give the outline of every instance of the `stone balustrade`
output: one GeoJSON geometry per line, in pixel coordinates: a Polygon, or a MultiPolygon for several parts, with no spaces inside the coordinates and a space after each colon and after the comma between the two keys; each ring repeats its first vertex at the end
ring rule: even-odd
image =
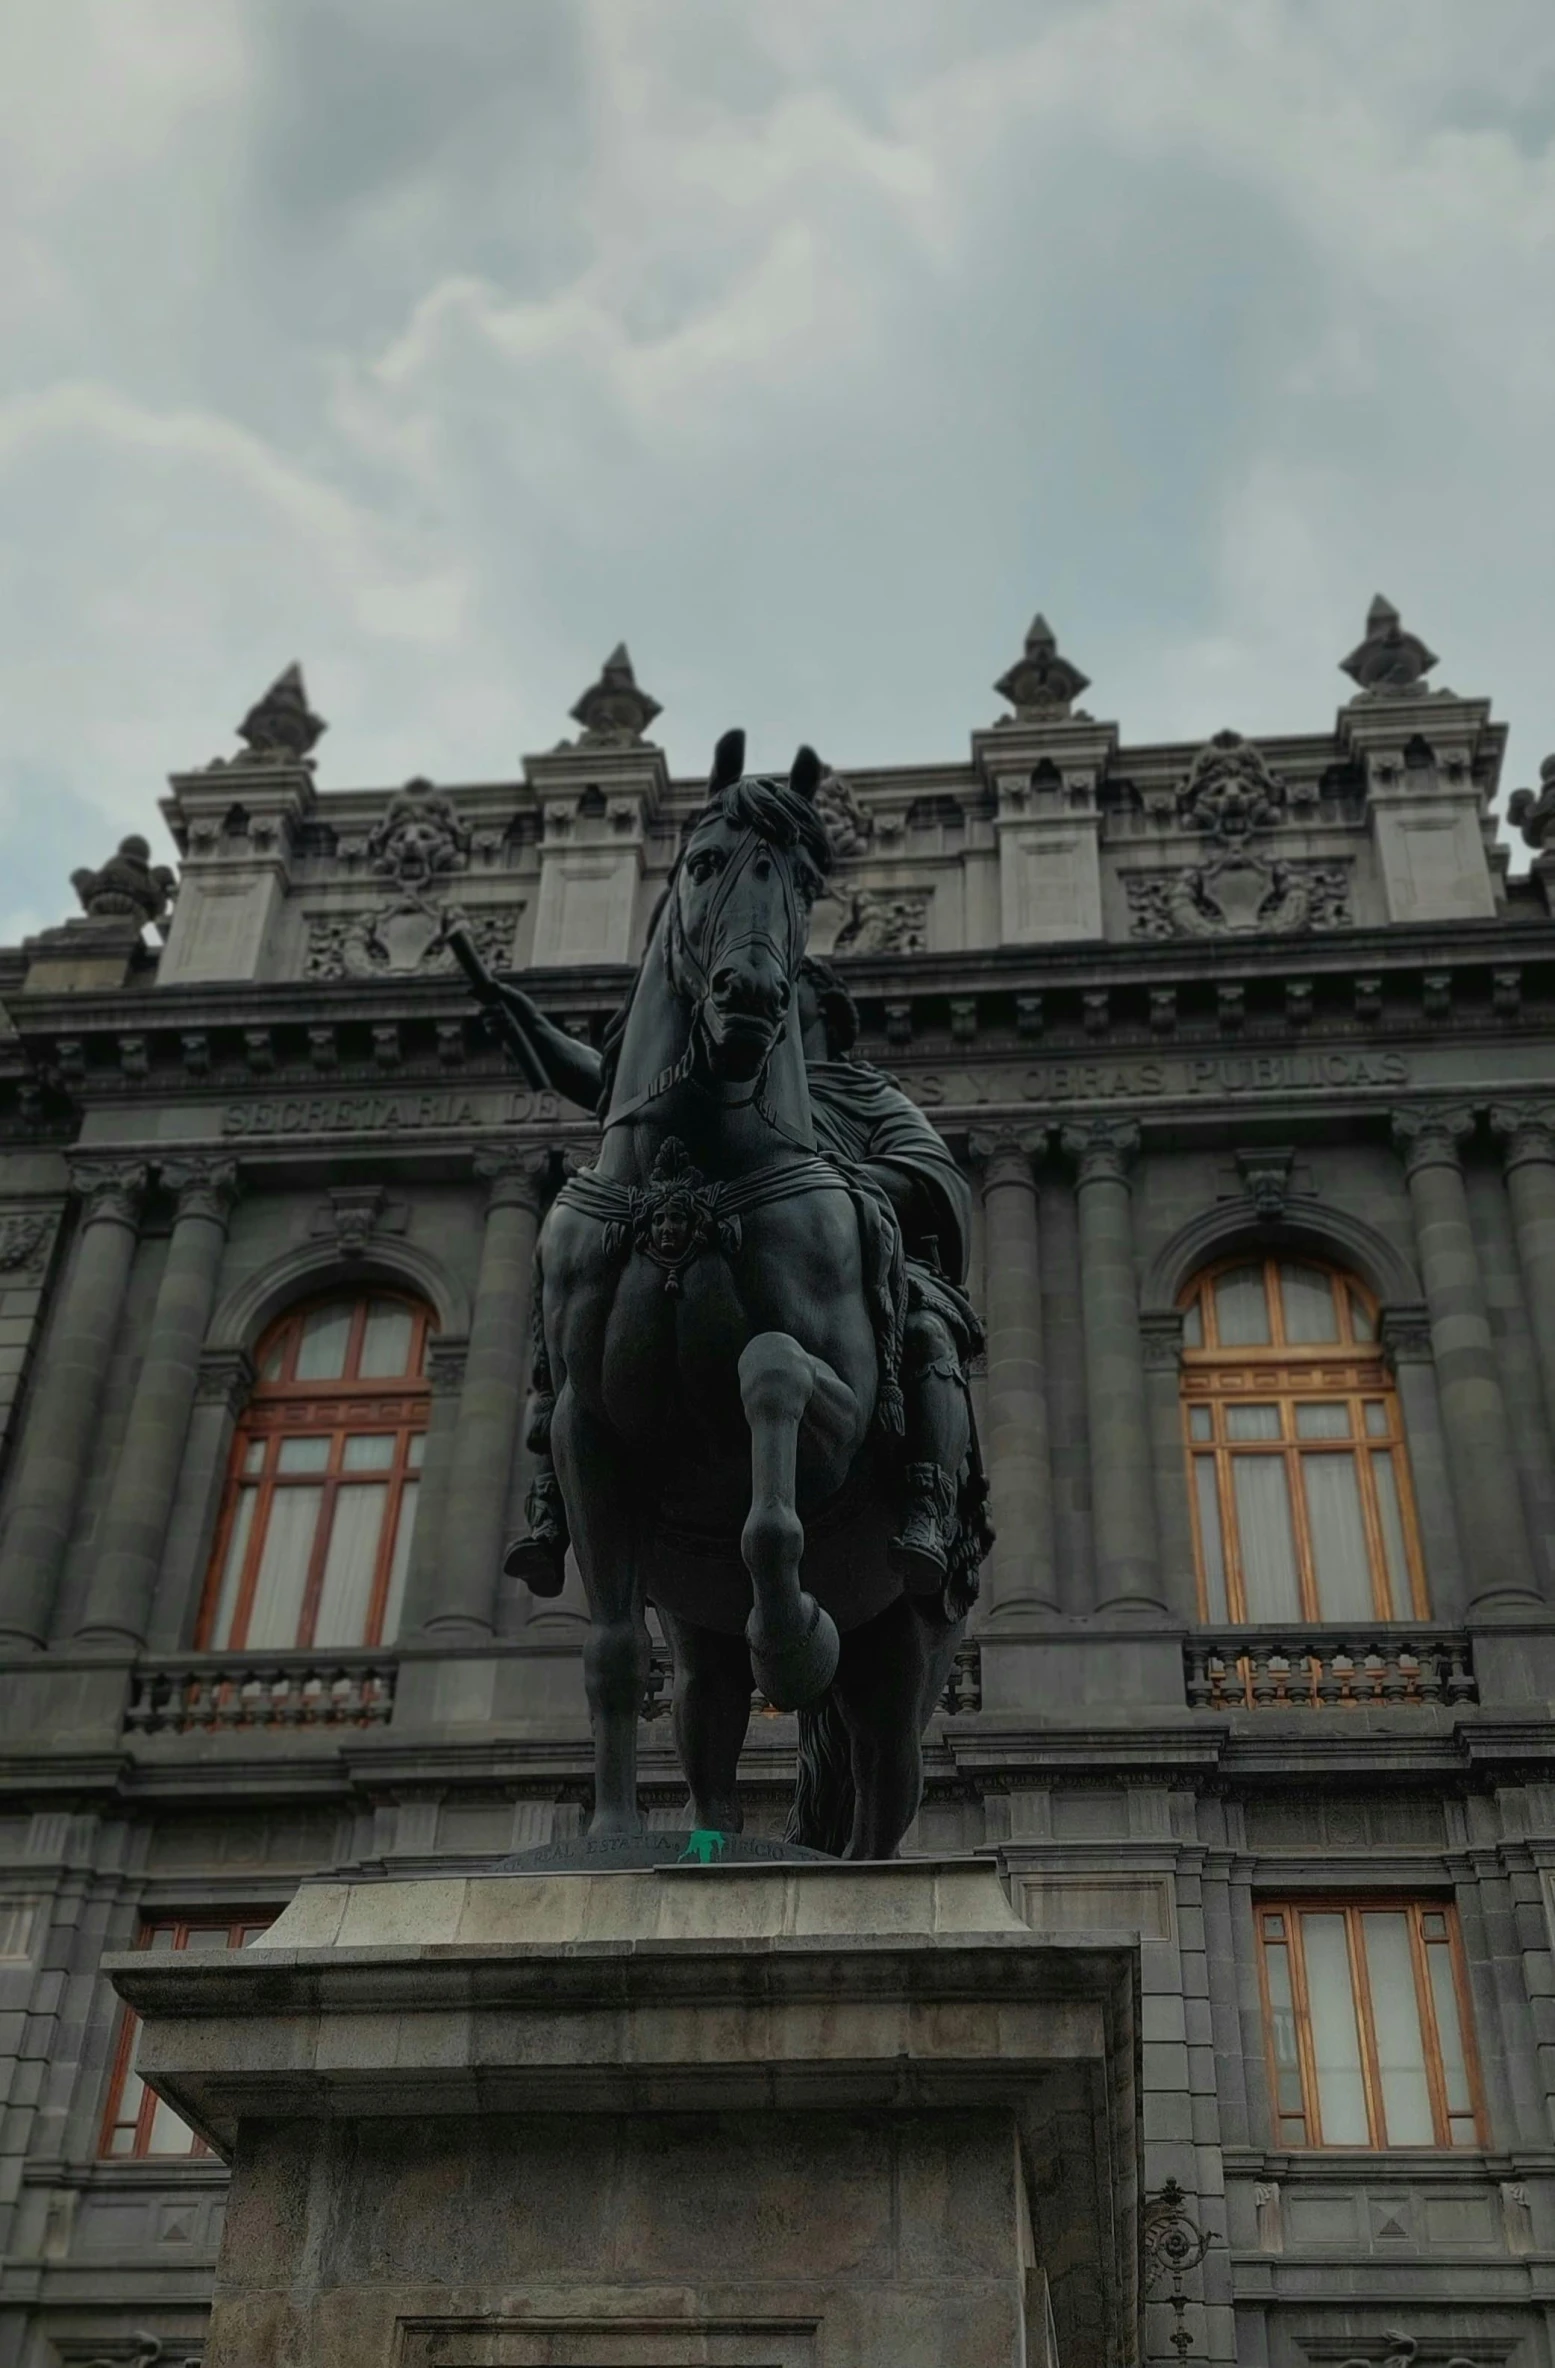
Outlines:
{"type": "Polygon", "coordinates": [[[395,1656],[369,1651],[266,1653],[239,1652],[186,1655],[137,1668],[124,1721],[126,1733],[179,1734],[266,1730],[289,1733],[312,1728],[387,1724],[392,1714],[397,1668],[395,1656]]]}
{"type": "Polygon", "coordinates": [[[1405,1624],[1380,1624],[1366,1629],[1243,1627],[1195,1634],[1184,1645],[1187,1702],[1193,1709],[1326,1709],[1471,1705],[1479,1699],[1468,1637],[1459,1631],[1405,1624]]]}

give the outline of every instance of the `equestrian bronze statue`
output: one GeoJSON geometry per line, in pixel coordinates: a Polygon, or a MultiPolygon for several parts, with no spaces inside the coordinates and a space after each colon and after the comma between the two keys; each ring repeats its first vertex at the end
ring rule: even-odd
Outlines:
{"type": "Polygon", "coordinates": [[[563,1183],[543,1223],[537,1255],[535,1388],[528,1441],[541,1461],[529,1505],[530,1528],[505,1565],[539,1595],[560,1592],[566,1546],[574,1547],[592,1618],[584,1665],[596,1756],[592,1835],[637,1834],[636,1730],[650,1663],[646,1608],[653,1605],[674,1657],[673,1724],[696,1827],[739,1831],[737,1772],[755,1685],[775,1708],[799,1714],[799,1771],[789,1839],[842,1856],[890,1857],[918,1809],[924,1730],[945,1683],[991,1539],[964,1369],[981,1340],[963,1289],[970,1196],[945,1144],[893,1080],[849,1057],[857,1018],[837,976],[805,955],[812,904],[824,888],[831,851],[814,803],[821,766],[802,748],[787,779],[743,775],[743,734],[719,741],[706,804],[689,827],[627,1005],[598,1053],[547,1022],[526,994],[485,974],[466,938],[454,945],[497,1030],[526,1071],[600,1117],[599,1157],[563,1183]]]}

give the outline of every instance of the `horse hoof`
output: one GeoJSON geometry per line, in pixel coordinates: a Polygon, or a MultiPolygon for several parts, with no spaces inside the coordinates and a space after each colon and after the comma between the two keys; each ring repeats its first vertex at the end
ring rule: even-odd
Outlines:
{"type": "Polygon", "coordinates": [[[800,1594],[800,1612],[806,1624],[797,1638],[775,1643],[759,1625],[754,1612],[746,1627],[755,1684],[774,1709],[795,1712],[814,1705],[828,1689],[835,1675],[840,1654],[840,1637],[831,1615],[808,1594],[800,1594]]]}

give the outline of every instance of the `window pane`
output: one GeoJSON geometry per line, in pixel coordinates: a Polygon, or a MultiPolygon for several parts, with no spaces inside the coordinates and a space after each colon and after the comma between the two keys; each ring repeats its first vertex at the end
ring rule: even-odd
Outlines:
{"type": "Polygon", "coordinates": [[[1329,1620],[1374,1617],[1372,1580],[1354,1458],[1350,1453],[1314,1453],[1301,1458],[1320,1619],[1329,1620]]]}
{"type": "Polygon", "coordinates": [[[190,1953],[218,1953],[226,1951],[230,1944],[230,1926],[223,1924],[219,1926],[194,1926],[188,1930],[184,1945],[186,1951],[190,1953]]]}
{"type": "Polygon", "coordinates": [[[1389,2145],[1432,2145],[1435,2137],[1407,1917],[1404,1912],[1364,1912],[1361,1919],[1385,2122],[1379,2141],[1389,2145]]]}
{"type": "Polygon", "coordinates": [[[1226,1270],[1213,1284],[1218,1341],[1222,1347],[1269,1345],[1270,1331],[1262,1266],[1247,1266],[1226,1270]]]}
{"type": "Polygon", "coordinates": [[[276,1468],[278,1473],[287,1475],[320,1473],[328,1469],[330,1446],[328,1437],[286,1437],[279,1445],[276,1468]]]}
{"type": "Polygon", "coordinates": [[[1358,2029],[1343,1915],[1311,1912],[1300,1918],[1322,2144],[1367,2146],[1369,2135],[1358,2029]]]}
{"type": "Polygon", "coordinates": [[[1371,1463],[1387,1565],[1388,1589],[1392,1618],[1406,1620],[1413,1616],[1413,1606],[1395,1466],[1391,1451],[1373,1452],[1371,1463]]]}
{"type": "Polygon", "coordinates": [[[419,1492],[418,1483],[408,1482],[401,1492],[400,1511],[386,1596],[380,1641],[385,1644],[393,1643],[398,1633],[404,1592],[413,1540],[419,1492]]]}
{"type": "Polygon", "coordinates": [[[246,1475],[257,1475],[262,1471],[265,1458],[265,1441],[261,1438],[250,1441],[244,1450],[241,1468],[246,1475]]]}
{"type": "Polygon", "coordinates": [[[1349,1407],[1344,1402],[1297,1403],[1295,1408],[1295,1429],[1298,1438],[1348,1438],[1350,1434],[1349,1407]]]}
{"type": "Polygon", "coordinates": [[[1206,1596],[1206,1616],[1211,1623],[1225,1622],[1229,1618],[1215,1461],[1215,1457],[1202,1455],[1192,1458],[1206,1596]]]}
{"type": "Polygon", "coordinates": [[[1385,1404],[1379,1401],[1368,1401],[1365,1406],[1365,1426],[1368,1436],[1387,1436],[1389,1432],[1388,1410],[1385,1404]]]}
{"type": "Polygon", "coordinates": [[[195,2150],[197,2142],[188,2125],[163,2100],[157,2098],[146,2148],[149,2154],[189,2154],[195,2150]]]}
{"type": "Polygon", "coordinates": [[[387,1378],[405,1374],[409,1360],[413,1329],[413,1317],[408,1309],[393,1302],[375,1300],[370,1307],[366,1322],[358,1372],[362,1378],[387,1378]]]}
{"type": "Polygon", "coordinates": [[[1189,1426],[1191,1438],[1196,1441],[1209,1441],[1213,1435],[1212,1411],[1206,1405],[1194,1405],[1189,1410],[1189,1426]]]}
{"type": "MultiPolygon", "coordinates": [[[[1473,2107],[1450,1950],[1446,1942],[1428,1943],[1425,1952],[1431,1988],[1448,2113],[1454,2118],[1467,2117],[1472,2134],[1473,2107]]],[[[1473,2136],[1461,2140],[1454,2131],[1452,2143],[1473,2143],[1473,2136]]]]}
{"type": "Polygon", "coordinates": [[[391,1468],[394,1460],[395,1439],[392,1435],[349,1436],[344,1443],[341,1468],[346,1471],[377,1471],[391,1468]]]}
{"type": "Polygon", "coordinates": [[[1244,1617],[1251,1622],[1281,1621],[1300,1617],[1301,1604],[1283,1457],[1237,1456],[1232,1463],[1239,1547],[1245,1593],[1244,1617]]]}
{"type": "Polygon", "coordinates": [[[382,1484],[343,1486],[337,1492],[313,1640],[317,1646],[354,1646],[364,1643],[387,1491],[382,1484]]]}
{"type": "Polygon", "coordinates": [[[263,1360],[258,1377],[261,1382],[273,1382],[280,1378],[283,1370],[285,1351],[285,1334],[273,1345],[263,1360]]]}
{"type": "Polygon", "coordinates": [[[1203,1347],[1204,1337],[1202,1310],[1200,1300],[1196,1296],[1184,1311],[1182,1338],[1184,1347],[1197,1349],[1203,1347]]]}
{"type": "Polygon", "coordinates": [[[1376,1330],[1371,1315],[1357,1293],[1352,1290],[1347,1293],[1347,1298],[1352,1338],[1359,1343],[1370,1344],[1376,1340],[1376,1330]]]}
{"type": "Polygon", "coordinates": [[[1334,1342],[1340,1337],[1332,1284],[1326,1272],[1305,1265],[1281,1263],[1279,1271],[1284,1331],[1287,1342],[1298,1345],[1334,1342]]]}
{"type": "Polygon", "coordinates": [[[1282,2119],[1305,2116],[1288,1948],[1283,1942],[1266,1945],[1266,1960],[1272,2024],[1271,2034],[1275,2067],[1277,2111],[1282,2119]]]}
{"type": "Polygon", "coordinates": [[[418,1471],[422,1468],[426,1443],[426,1433],[414,1433],[409,1439],[407,1445],[407,1464],[411,1470],[418,1471]]]}
{"type": "Polygon", "coordinates": [[[240,1490],[229,1536],[229,1542],[209,1638],[210,1648],[224,1650],[231,1642],[231,1626],[248,1549],[259,1492],[251,1487],[240,1490]]]}
{"type": "Polygon", "coordinates": [[[322,1493],[316,1486],[278,1489],[272,1498],[245,1643],[249,1649],[286,1648],[297,1644],[299,1622],[322,1493]]]}
{"type": "Polygon", "coordinates": [[[1280,1440],[1281,1434],[1280,1410],[1277,1405],[1227,1406],[1225,1414],[1226,1438],[1239,1442],[1280,1440]]]}
{"type": "Polygon", "coordinates": [[[349,1304],[339,1302],[311,1310],[304,1320],[294,1369],[297,1380],[328,1380],[342,1378],[353,1312],[349,1304]]]}

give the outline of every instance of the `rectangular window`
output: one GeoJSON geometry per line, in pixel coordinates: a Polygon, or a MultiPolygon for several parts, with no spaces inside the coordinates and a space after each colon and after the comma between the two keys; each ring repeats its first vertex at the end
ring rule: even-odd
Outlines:
{"type": "MultiPolygon", "coordinates": [[[[108,2157],[205,2156],[210,2151],[181,2118],[142,2082],[136,2068],[140,2022],[131,2010],[123,2009],[99,2152],[108,2157]]],[[[241,1947],[274,1920],[271,1911],[235,1917],[158,1920],[144,1926],[137,1946],[162,1951],[218,1951],[241,1947]]]]}
{"type": "Polygon", "coordinates": [[[1483,2142],[1468,2032],[1467,1999],[1454,1913],[1445,1903],[1375,1898],[1360,1902],[1260,1904],[1258,1914],[1272,2107],[1278,2144],[1291,2147],[1473,2147],[1483,2142]]]}

